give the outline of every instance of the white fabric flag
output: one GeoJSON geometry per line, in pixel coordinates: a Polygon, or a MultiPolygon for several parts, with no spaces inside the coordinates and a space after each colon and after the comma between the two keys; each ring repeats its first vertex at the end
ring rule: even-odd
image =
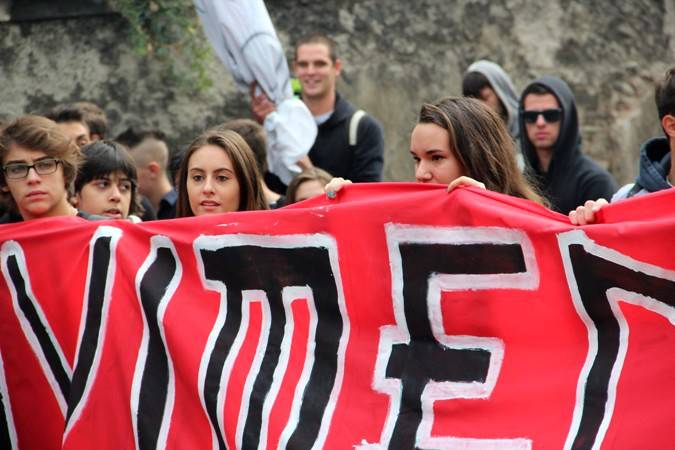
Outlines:
{"type": "Polygon", "coordinates": [[[270,171],[276,174],[286,185],[302,169],[295,163],[307,155],[316,138],[317,126],[311,113],[303,102],[293,97],[288,66],[283,49],[279,41],[263,0],[193,0],[206,35],[222,63],[229,69],[240,90],[248,92],[251,83],[255,82],[276,106],[276,110],[267,116],[263,125],[268,135],[268,151],[267,158],[270,171]]]}

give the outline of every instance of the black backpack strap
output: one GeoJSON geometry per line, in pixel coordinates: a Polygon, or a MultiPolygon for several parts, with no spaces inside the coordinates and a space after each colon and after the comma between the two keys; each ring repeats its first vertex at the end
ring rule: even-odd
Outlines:
{"type": "Polygon", "coordinates": [[[635,195],[640,191],[643,189],[641,185],[636,182],[635,182],[633,186],[628,192],[626,196],[626,198],[629,198],[635,195]]]}

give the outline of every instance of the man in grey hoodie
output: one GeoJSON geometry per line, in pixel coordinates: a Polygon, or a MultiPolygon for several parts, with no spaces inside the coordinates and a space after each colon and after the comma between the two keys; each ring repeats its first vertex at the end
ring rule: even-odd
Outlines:
{"type": "Polygon", "coordinates": [[[479,60],[470,65],[464,76],[462,84],[463,96],[476,98],[484,102],[499,114],[503,118],[514,141],[518,141],[519,136],[518,115],[518,97],[510,77],[498,64],[487,60],[479,60]]]}

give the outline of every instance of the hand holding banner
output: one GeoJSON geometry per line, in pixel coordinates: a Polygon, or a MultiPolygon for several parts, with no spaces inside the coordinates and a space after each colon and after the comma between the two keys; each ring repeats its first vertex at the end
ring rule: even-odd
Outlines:
{"type": "Polygon", "coordinates": [[[669,448],[675,384],[666,382],[675,367],[675,285],[673,192],[665,192],[608,206],[602,212],[603,223],[581,228],[571,227],[566,218],[526,201],[472,188],[460,188],[447,195],[441,186],[384,183],[346,186],[335,201],[319,197],[281,210],[248,212],[139,224],[118,221],[84,222],[76,218],[50,219],[0,227],[0,406],[0,444],[5,448],[217,448],[528,449],[532,448],[601,449],[669,448]]]}

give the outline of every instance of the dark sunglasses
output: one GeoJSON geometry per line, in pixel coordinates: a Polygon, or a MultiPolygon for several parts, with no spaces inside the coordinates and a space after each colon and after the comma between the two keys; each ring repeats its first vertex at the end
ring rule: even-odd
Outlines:
{"type": "Polygon", "coordinates": [[[552,123],[560,121],[562,114],[562,110],[559,108],[555,109],[535,110],[526,110],[521,113],[524,121],[527,123],[532,124],[536,122],[540,114],[543,116],[545,122],[552,123]]]}

